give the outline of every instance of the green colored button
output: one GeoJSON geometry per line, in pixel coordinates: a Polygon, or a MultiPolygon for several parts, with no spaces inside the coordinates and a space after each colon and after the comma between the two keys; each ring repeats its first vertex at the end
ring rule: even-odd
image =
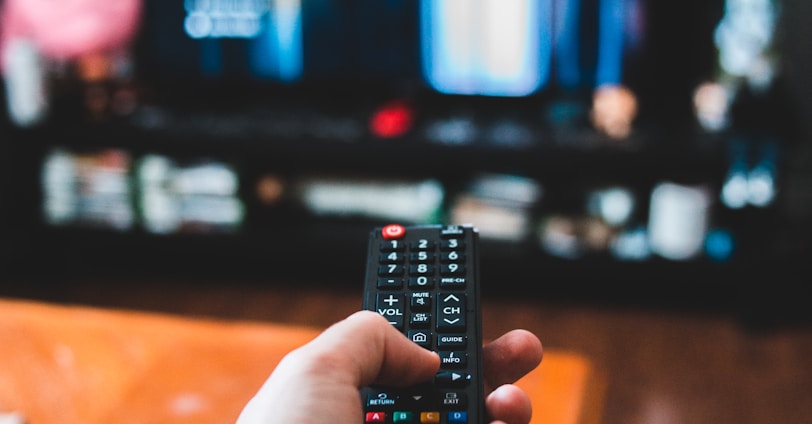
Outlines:
{"type": "Polygon", "coordinates": [[[413,422],[413,416],[412,412],[409,412],[397,411],[393,413],[393,422],[413,422]]]}

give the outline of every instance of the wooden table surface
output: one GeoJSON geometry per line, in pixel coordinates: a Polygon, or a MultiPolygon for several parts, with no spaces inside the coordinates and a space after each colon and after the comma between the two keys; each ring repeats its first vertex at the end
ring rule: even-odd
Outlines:
{"type": "MultiPolygon", "coordinates": [[[[512,328],[525,328],[537,334],[547,348],[570,350],[587,355],[606,375],[608,383],[603,416],[605,424],[705,424],[749,424],[809,422],[812,415],[812,328],[808,325],[780,325],[758,330],[745,327],[737,318],[724,313],[671,310],[626,306],[611,306],[589,303],[546,301],[527,296],[484,298],[483,318],[485,337],[492,338],[512,328]]],[[[183,315],[325,326],[357,310],[360,304],[360,291],[333,287],[315,287],[305,284],[198,282],[184,281],[82,281],[48,285],[8,282],[0,283],[0,296],[68,303],[174,313],[183,315]]]]}

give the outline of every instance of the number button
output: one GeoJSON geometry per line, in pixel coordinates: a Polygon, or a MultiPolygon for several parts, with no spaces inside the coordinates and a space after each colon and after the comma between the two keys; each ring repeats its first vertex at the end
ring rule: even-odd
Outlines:
{"type": "Polygon", "coordinates": [[[379,263],[402,263],[404,260],[404,255],[395,251],[390,252],[379,254],[379,263]]]}
{"type": "Polygon", "coordinates": [[[464,273],[465,269],[464,265],[456,263],[449,263],[449,264],[441,266],[440,273],[444,276],[451,276],[460,275],[464,273]]]}
{"type": "Polygon", "coordinates": [[[430,264],[420,263],[415,265],[411,265],[409,269],[410,274],[429,275],[434,273],[434,269],[430,264]]]}
{"type": "Polygon", "coordinates": [[[449,239],[441,241],[441,250],[447,251],[450,250],[460,250],[464,249],[465,244],[462,240],[458,239],[449,239]]]}
{"type": "Polygon", "coordinates": [[[408,285],[410,289],[416,289],[420,290],[425,289],[430,289],[434,287],[434,278],[424,275],[420,275],[422,276],[410,277],[408,285]]]}
{"type": "Polygon", "coordinates": [[[465,254],[455,250],[441,254],[440,261],[444,263],[464,261],[465,259],[465,254]]]}
{"type": "Polygon", "coordinates": [[[426,239],[418,239],[420,240],[413,241],[410,245],[410,249],[414,251],[419,250],[434,250],[436,243],[433,241],[426,239]]]}
{"type": "Polygon", "coordinates": [[[419,251],[417,252],[412,252],[410,255],[410,262],[434,262],[435,254],[430,252],[424,251],[419,251]]]}
{"type": "Polygon", "coordinates": [[[403,275],[404,271],[404,267],[400,265],[394,264],[387,264],[379,267],[378,272],[379,276],[387,277],[388,276],[399,276],[403,275]]]}
{"type": "Polygon", "coordinates": [[[380,250],[386,252],[397,251],[401,251],[405,250],[405,245],[403,241],[397,240],[389,240],[380,244],[380,250]]]}

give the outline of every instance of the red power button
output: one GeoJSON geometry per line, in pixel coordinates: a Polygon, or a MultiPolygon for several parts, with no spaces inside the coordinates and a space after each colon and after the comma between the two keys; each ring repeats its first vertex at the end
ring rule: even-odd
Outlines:
{"type": "Polygon", "coordinates": [[[382,234],[383,238],[388,240],[393,239],[398,239],[404,236],[406,231],[405,227],[401,225],[395,224],[391,224],[383,227],[382,234]]]}

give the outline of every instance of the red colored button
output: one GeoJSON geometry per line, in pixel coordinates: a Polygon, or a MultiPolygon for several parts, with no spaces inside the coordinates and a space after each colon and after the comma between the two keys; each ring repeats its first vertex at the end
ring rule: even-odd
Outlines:
{"type": "Polygon", "coordinates": [[[386,414],[382,412],[368,412],[366,413],[365,422],[368,423],[382,423],[386,422],[386,414]]]}
{"type": "Polygon", "coordinates": [[[395,224],[391,224],[386,226],[382,228],[382,234],[383,238],[388,240],[393,239],[398,239],[404,236],[406,231],[405,227],[401,225],[395,224]]]}

